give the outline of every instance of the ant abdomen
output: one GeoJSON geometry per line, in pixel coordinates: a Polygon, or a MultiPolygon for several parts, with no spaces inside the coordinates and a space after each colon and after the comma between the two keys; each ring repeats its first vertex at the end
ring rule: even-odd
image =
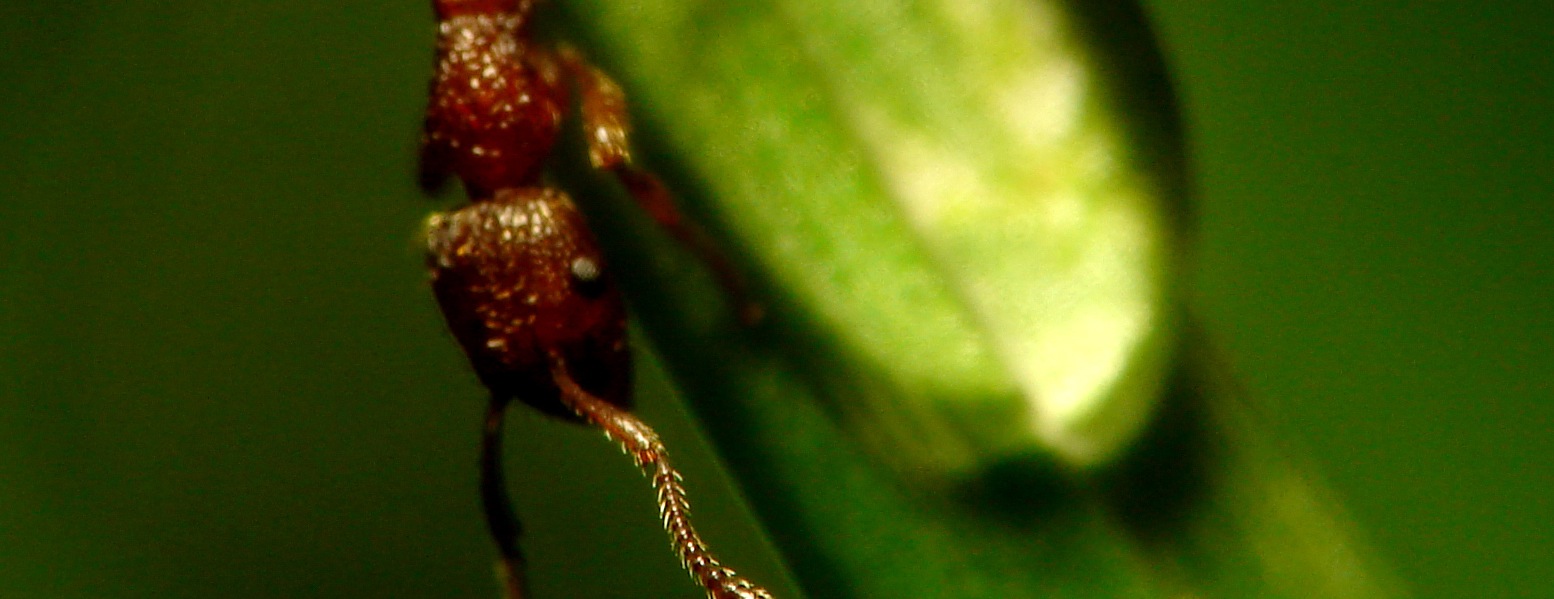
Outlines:
{"type": "Polygon", "coordinates": [[[486,200],[498,189],[524,185],[538,180],[543,163],[556,139],[569,96],[559,67],[548,52],[530,46],[524,31],[527,15],[522,12],[493,12],[491,8],[514,2],[468,1],[438,3],[438,11],[453,13],[440,23],[436,67],[422,142],[421,185],[435,190],[450,173],[459,176],[472,200],[486,200]]]}
{"type": "Polygon", "coordinates": [[[483,383],[496,395],[517,398],[548,413],[575,418],[575,412],[560,402],[550,369],[552,351],[564,359],[571,377],[586,391],[621,408],[630,406],[630,361],[621,293],[611,280],[595,238],[567,194],[556,189],[531,187],[498,190],[491,200],[469,204],[453,212],[432,216],[428,229],[428,257],[433,289],[453,332],[483,383]]]}

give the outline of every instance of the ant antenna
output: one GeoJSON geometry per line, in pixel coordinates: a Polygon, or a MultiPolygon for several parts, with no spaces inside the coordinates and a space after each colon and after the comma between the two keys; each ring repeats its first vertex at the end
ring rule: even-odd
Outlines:
{"type": "Polygon", "coordinates": [[[682,565],[706,591],[708,599],[773,599],[769,592],[745,579],[719,562],[699,536],[690,520],[690,507],[680,473],[670,464],[665,447],[655,431],[629,412],[592,395],[581,388],[566,371],[564,359],[557,353],[551,351],[551,373],[561,392],[561,400],[579,416],[616,441],[651,482],[656,491],[661,522],[682,565]]]}

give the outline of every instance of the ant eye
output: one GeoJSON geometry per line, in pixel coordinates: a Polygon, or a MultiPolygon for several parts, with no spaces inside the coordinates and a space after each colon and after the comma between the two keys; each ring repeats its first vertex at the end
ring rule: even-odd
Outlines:
{"type": "Polygon", "coordinates": [[[570,272],[576,286],[580,293],[591,297],[599,295],[604,289],[602,268],[598,261],[588,257],[577,257],[570,264],[570,272]]]}

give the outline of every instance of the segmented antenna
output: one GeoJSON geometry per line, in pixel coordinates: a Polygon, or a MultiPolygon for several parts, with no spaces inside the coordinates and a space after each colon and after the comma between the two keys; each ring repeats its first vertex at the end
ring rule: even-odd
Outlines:
{"type": "Polygon", "coordinates": [[[618,443],[650,480],[656,491],[662,524],[682,565],[706,591],[709,599],[773,599],[771,594],[720,563],[699,536],[690,520],[690,506],[679,472],[670,464],[665,447],[655,431],[628,412],[595,397],[580,388],[566,371],[563,359],[558,355],[552,355],[552,373],[560,389],[563,402],[569,405],[579,416],[600,429],[610,438],[618,443]]]}

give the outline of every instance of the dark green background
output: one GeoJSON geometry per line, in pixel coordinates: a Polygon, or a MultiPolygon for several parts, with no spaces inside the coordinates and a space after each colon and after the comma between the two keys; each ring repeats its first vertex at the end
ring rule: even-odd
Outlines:
{"type": "MultiPolygon", "coordinates": [[[[431,42],[429,12],[420,2],[177,2],[0,6],[5,51],[0,52],[0,190],[0,597],[491,597],[489,550],[474,508],[472,457],[481,393],[446,334],[423,283],[415,230],[431,207],[412,190],[409,173],[431,42]]],[[[1548,596],[1554,571],[1554,425],[1550,263],[1554,159],[1554,10],[1523,3],[1319,2],[1260,9],[1238,2],[1149,2],[1183,99],[1198,190],[1197,312],[1278,426],[1319,465],[1382,553],[1422,597],[1548,596]]],[[[591,432],[522,415],[513,423],[512,464],[540,597],[698,597],[656,532],[650,492],[618,452],[591,432]]],[[[642,410],[679,451],[707,534],[733,563],[768,581],[776,568],[680,411],[658,392],[649,368],[642,410]]]]}

